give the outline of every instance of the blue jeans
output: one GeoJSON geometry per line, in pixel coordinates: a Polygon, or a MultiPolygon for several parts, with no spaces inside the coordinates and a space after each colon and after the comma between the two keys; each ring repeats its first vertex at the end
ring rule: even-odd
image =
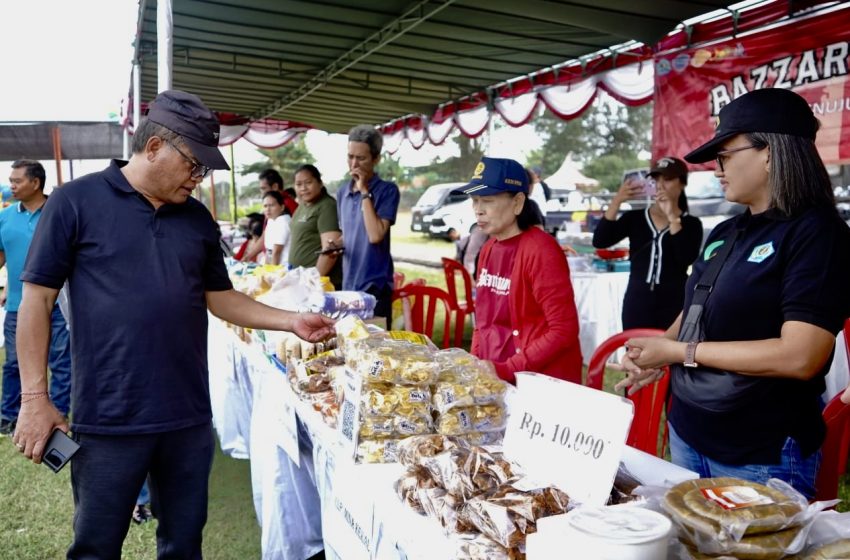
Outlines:
{"type": "MultiPolygon", "coordinates": [[[[58,305],[55,305],[51,317],[51,337],[48,358],[48,364],[51,373],[50,390],[50,398],[60,413],[67,416],[70,409],[71,370],[70,335],[67,325],[58,305]]],[[[2,402],[0,402],[0,417],[4,420],[16,420],[20,409],[21,394],[21,384],[16,345],[17,312],[7,312],[3,326],[5,340],[6,360],[3,366],[2,391],[2,402]]]]}
{"type": "Polygon", "coordinates": [[[145,481],[138,496],[136,501],[136,505],[148,505],[151,501],[150,497],[150,493],[148,483],[146,478],[145,481]]]}
{"type": "Polygon", "coordinates": [[[678,436],[672,426],[668,424],[671,456],[673,463],[698,473],[701,478],[716,477],[733,477],[763,484],[770,478],[778,478],[788,483],[807,498],[812,499],[815,494],[815,484],[821,458],[821,450],[805,458],[801,456],[800,449],[795,440],[788,438],[783,447],[780,464],[770,464],[727,465],[713,460],[699,453],[678,436]]]}

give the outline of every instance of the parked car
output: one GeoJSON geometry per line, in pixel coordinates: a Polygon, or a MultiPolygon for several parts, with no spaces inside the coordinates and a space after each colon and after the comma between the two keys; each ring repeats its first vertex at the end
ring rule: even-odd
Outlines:
{"type": "Polygon", "coordinates": [[[472,206],[472,199],[463,194],[465,200],[443,206],[424,218],[424,223],[430,236],[440,238],[452,240],[456,238],[455,234],[462,236],[470,232],[477,222],[472,206]]]}
{"type": "Polygon", "coordinates": [[[469,197],[463,194],[451,194],[453,190],[462,187],[467,183],[457,183],[448,183],[432,185],[422,194],[416,204],[412,207],[411,214],[411,230],[416,232],[429,233],[425,219],[426,217],[431,215],[440,208],[448,204],[458,203],[469,197]]]}

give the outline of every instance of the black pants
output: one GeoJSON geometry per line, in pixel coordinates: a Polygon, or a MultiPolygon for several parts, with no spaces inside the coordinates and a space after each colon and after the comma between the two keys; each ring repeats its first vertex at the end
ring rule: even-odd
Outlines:
{"type": "Polygon", "coordinates": [[[158,522],[157,535],[157,560],[193,560],[202,558],[202,531],[207,519],[208,483],[215,444],[211,424],[162,433],[141,435],[108,435],[74,434],[81,447],[71,461],[71,478],[75,505],[74,522],[74,540],[66,558],[76,560],[120,560],[123,542],[127,534],[135,502],[146,476],[150,472],[150,488],[158,522]]]}
{"type": "Polygon", "coordinates": [[[392,317],[391,318],[392,310],[392,287],[386,287],[380,288],[372,286],[364,291],[376,297],[376,306],[373,314],[377,317],[385,317],[387,323],[386,328],[391,329],[392,317]]]}

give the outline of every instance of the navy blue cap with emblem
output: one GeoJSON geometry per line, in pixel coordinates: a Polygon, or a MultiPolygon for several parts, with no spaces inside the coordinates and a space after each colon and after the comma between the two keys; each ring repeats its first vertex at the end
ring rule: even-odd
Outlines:
{"type": "Polygon", "coordinates": [[[470,182],[465,186],[453,191],[471,195],[484,196],[496,195],[504,192],[517,193],[528,193],[528,176],[523,166],[514,160],[510,159],[483,157],[477,165],[470,182]]]}
{"type": "Polygon", "coordinates": [[[220,126],[217,116],[201,100],[198,96],[178,90],[167,90],[160,93],[150,105],[147,116],[149,120],[165,127],[180,135],[191,150],[196,159],[202,164],[213,169],[231,169],[218,148],[220,126]]]}
{"type": "Polygon", "coordinates": [[[720,111],[714,137],[709,141],[686,155],[684,159],[691,163],[703,163],[715,158],[724,141],[738,134],[754,132],[775,133],[803,137],[814,141],[819,127],[819,122],[805,99],[792,91],[779,88],[767,88],[753,91],[742,95],[723,107],[720,111]]]}

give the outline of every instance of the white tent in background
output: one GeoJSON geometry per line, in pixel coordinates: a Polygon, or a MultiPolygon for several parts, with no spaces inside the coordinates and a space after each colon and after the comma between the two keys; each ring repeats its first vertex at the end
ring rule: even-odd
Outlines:
{"type": "Polygon", "coordinates": [[[582,174],[577,163],[572,159],[572,152],[569,152],[560,167],[555,173],[543,179],[552,190],[554,196],[559,191],[573,191],[579,188],[590,188],[599,186],[599,182],[593,178],[589,178],[582,174]]]}

